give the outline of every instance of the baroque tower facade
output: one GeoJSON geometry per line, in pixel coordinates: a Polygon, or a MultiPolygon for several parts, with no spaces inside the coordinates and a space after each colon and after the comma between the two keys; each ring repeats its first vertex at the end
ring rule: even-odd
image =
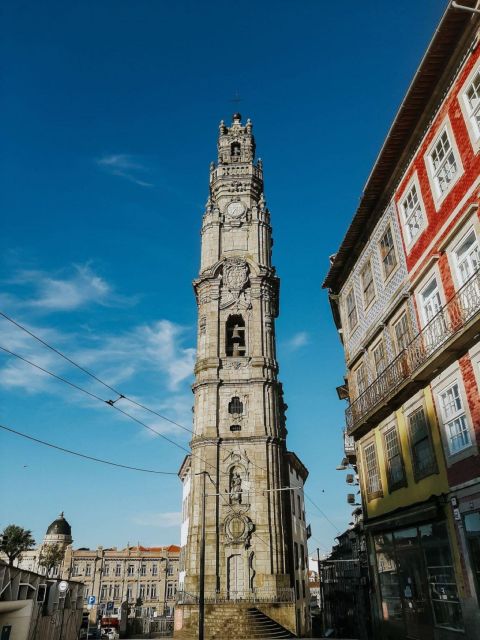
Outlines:
{"type": "MultiPolygon", "coordinates": [[[[198,334],[194,389],[194,434],[192,440],[188,529],[184,562],[184,595],[180,597],[178,629],[192,628],[198,623],[194,596],[200,592],[203,497],[205,485],[205,595],[207,603],[213,597],[217,603],[235,603],[238,615],[244,603],[261,597],[268,609],[268,602],[277,603],[275,615],[268,615],[296,633],[295,563],[292,530],[291,495],[289,489],[289,454],[286,448],[286,423],[282,386],[278,379],[274,322],[279,310],[279,280],[272,265],[272,231],[269,211],[265,203],[262,160],[255,160],[255,141],[250,120],[242,124],[240,114],[234,114],[231,126],[220,123],[218,142],[218,162],[210,165],[210,189],[201,231],[201,263],[199,277],[194,282],[198,311],[198,334]],[[187,594],[194,595],[190,607],[187,594]]],[[[237,615],[233,637],[250,637],[237,615]]]]}

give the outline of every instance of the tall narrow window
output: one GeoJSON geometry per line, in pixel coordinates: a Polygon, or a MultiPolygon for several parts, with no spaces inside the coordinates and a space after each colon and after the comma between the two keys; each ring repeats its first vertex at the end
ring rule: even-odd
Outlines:
{"type": "Polygon", "coordinates": [[[350,332],[355,328],[358,322],[358,317],[355,296],[353,288],[349,292],[346,297],[346,303],[347,317],[348,325],[350,332]]]}
{"type": "Polygon", "coordinates": [[[375,445],[373,442],[364,447],[364,452],[366,475],[366,483],[367,495],[370,497],[376,497],[382,493],[378,464],[375,445]]]}
{"type": "Polygon", "coordinates": [[[440,197],[448,190],[458,172],[458,165],[447,130],[445,128],[438,138],[429,156],[430,163],[435,187],[437,191],[437,196],[440,197]]]}
{"type": "Polygon", "coordinates": [[[103,574],[104,576],[108,576],[109,574],[109,565],[106,563],[104,566],[103,570],[103,574]]]}
{"type": "Polygon", "coordinates": [[[412,455],[415,479],[419,479],[431,474],[436,470],[436,464],[427,419],[423,407],[420,407],[407,417],[412,455]]]}
{"type": "Polygon", "coordinates": [[[245,323],[241,315],[233,315],[228,318],[226,325],[226,356],[237,357],[244,356],[246,352],[245,341],[245,323]]]}
{"type": "Polygon", "coordinates": [[[386,367],[387,362],[384,342],[382,338],[379,343],[372,348],[372,353],[376,374],[380,375],[386,367]]]}
{"type": "Polygon", "coordinates": [[[460,283],[462,285],[480,268],[480,254],[478,241],[474,230],[472,229],[461,243],[459,247],[455,250],[455,256],[457,268],[457,272],[460,283]]]}
{"type": "Polygon", "coordinates": [[[476,73],[473,79],[469,85],[464,95],[464,98],[467,109],[468,116],[470,120],[476,139],[480,138],[480,68],[476,73]]]}
{"type": "Polygon", "coordinates": [[[437,282],[435,278],[433,278],[421,294],[422,310],[423,318],[426,325],[441,309],[441,301],[440,294],[437,282]]]}
{"type": "Polygon", "coordinates": [[[425,217],[417,190],[416,186],[414,183],[402,201],[401,206],[407,245],[411,245],[423,229],[425,225],[425,217]]]}
{"type": "Polygon", "coordinates": [[[443,420],[447,438],[450,453],[455,454],[464,449],[470,446],[471,442],[469,429],[466,415],[461,397],[458,383],[454,383],[449,389],[440,394],[440,401],[443,420]]]}
{"type": "Polygon", "coordinates": [[[392,232],[390,226],[386,230],[380,241],[380,249],[384,275],[385,279],[388,278],[395,268],[397,264],[397,260],[392,232]]]}
{"type": "Polygon", "coordinates": [[[408,344],[410,339],[410,335],[407,317],[407,315],[405,311],[396,322],[394,325],[395,343],[397,354],[404,350],[408,344]]]}
{"type": "Polygon", "coordinates": [[[355,371],[355,378],[357,394],[357,397],[361,395],[366,389],[368,384],[367,371],[366,367],[363,362],[355,371]]]}
{"type": "Polygon", "coordinates": [[[368,261],[366,265],[363,268],[361,275],[362,286],[364,301],[364,307],[366,308],[370,305],[373,300],[375,296],[375,289],[371,261],[368,261]]]}
{"type": "Polygon", "coordinates": [[[405,484],[405,477],[400,445],[396,425],[386,431],[384,434],[385,452],[387,464],[388,480],[389,489],[392,491],[405,484]]]}

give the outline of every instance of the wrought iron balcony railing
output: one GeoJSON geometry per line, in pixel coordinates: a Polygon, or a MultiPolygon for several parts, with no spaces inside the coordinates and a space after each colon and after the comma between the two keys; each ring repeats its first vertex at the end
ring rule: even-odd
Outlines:
{"type": "Polygon", "coordinates": [[[347,433],[350,434],[365,422],[365,418],[375,411],[376,407],[380,407],[388,397],[401,387],[427,364],[429,360],[433,361],[447,341],[464,330],[480,312],[480,269],[465,283],[399,354],[346,410],[346,417],[347,433]]]}

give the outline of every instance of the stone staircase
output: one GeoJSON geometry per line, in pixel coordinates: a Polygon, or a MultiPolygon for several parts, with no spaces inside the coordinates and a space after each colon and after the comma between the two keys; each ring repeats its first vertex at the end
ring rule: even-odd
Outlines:
{"type": "MultiPolygon", "coordinates": [[[[205,615],[205,640],[267,640],[296,638],[296,636],[257,608],[252,606],[245,606],[221,604],[217,605],[207,605],[205,615]]],[[[195,615],[195,623],[190,626],[174,633],[175,640],[195,640],[198,636],[198,619],[195,615]]]]}

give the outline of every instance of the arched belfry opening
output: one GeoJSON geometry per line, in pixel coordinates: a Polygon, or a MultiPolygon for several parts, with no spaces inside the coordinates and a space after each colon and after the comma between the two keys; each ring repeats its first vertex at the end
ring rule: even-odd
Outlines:
{"type": "Polygon", "coordinates": [[[226,325],[226,355],[229,357],[238,357],[246,355],[245,329],[245,321],[241,315],[233,315],[228,318],[226,325]]]}
{"type": "Polygon", "coordinates": [[[238,396],[234,396],[229,403],[228,408],[228,410],[230,414],[235,415],[243,414],[243,404],[238,396]]]}
{"type": "Polygon", "coordinates": [[[232,157],[235,158],[239,158],[241,154],[241,144],[237,141],[235,141],[231,143],[230,152],[232,157]]]}

